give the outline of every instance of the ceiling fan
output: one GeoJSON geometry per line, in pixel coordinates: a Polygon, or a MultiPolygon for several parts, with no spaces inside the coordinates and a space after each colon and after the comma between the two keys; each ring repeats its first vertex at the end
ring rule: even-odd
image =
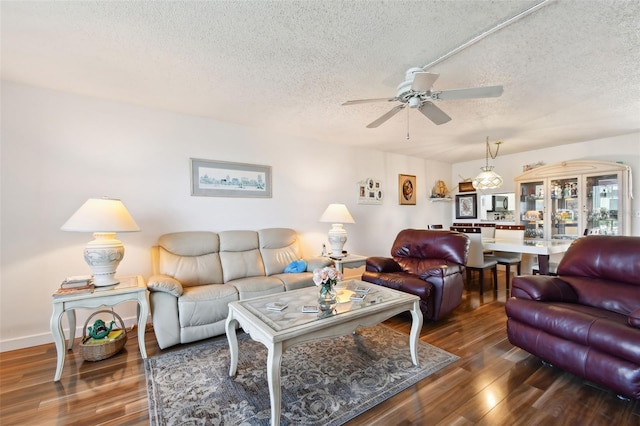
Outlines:
{"type": "Polygon", "coordinates": [[[398,85],[396,97],[390,98],[380,98],[345,101],[342,105],[350,105],[374,102],[402,102],[365,127],[370,128],[376,128],[385,122],[407,106],[411,108],[416,108],[436,125],[440,125],[452,120],[447,114],[433,103],[434,101],[494,97],[499,97],[503,92],[503,86],[490,86],[474,88],[445,90],[439,91],[433,90],[433,84],[438,78],[440,74],[425,72],[422,68],[414,67],[406,71],[405,81],[398,85]]]}

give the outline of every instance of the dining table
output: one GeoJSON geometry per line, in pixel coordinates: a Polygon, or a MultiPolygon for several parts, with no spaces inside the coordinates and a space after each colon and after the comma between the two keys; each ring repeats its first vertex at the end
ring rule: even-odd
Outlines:
{"type": "Polygon", "coordinates": [[[533,255],[537,255],[539,271],[541,275],[549,275],[549,259],[551,254],[563,253],[567,251],[573,240],[561,239],[544,240],[536,239],[526,239],[523,241],[504,239],[484,238],[482,240],[484,250],[509,252],[533,255]]]}

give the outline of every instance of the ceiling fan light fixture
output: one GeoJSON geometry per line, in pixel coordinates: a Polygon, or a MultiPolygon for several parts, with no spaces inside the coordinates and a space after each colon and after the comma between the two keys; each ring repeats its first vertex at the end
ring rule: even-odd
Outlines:
{"type": "Polygon", "coordinates": [[[493,171],[494,166],[489,166],[488,161],[490,156],[493,160],[497,157],[501,141],[494,142],[497,146],[495,154],[492,154],[489,143],[489,139],[487,136],[486,141],[486,163],[484,167],[481,167],[482,172],[473,179],[472,184],[473,187],[478,190],[491,189],[495,189],[501,187],[503,183],[502,177],[493,171]]]}
{"type": "Polygon", "coordinates": [[[421,103],[419,98],[417,97],[413,97],[409,99],[409,107],[412,108],[417,108],[419,107],[421,103]]]}

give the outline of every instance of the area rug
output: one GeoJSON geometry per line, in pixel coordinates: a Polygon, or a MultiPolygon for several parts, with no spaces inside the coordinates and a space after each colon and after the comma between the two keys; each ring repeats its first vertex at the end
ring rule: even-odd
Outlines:
{"type": "MultiPolygon", "coordinates": [[[[295,346],[283,352],[281,367],[281,425],[339,425],[344,423],[455,361],[458,357],[421,341],[418,348],[420,367],[414,366],[411,361],[407,336],[381,324],[348,336],[319,340],[295,346]]],[[[267,352],[265,346],[253,341],[247,334],[238,334],[239,360],[236,377],[229,377],[229,351],[225,337],[147,359],[145,363],[151,425],[269,425],[270,404],[266,373],[267,352]]]]}

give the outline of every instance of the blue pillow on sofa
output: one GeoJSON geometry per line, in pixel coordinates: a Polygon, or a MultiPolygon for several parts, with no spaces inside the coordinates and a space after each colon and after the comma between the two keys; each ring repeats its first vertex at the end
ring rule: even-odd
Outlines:
{"type": "Polygon", "coordinates": [[[287,266],[284,270],[285,273],[298,273],[306,271],[307,266],[307,262],[303,260],[296,260],[298,261],[294,261],[287,266]]]}

